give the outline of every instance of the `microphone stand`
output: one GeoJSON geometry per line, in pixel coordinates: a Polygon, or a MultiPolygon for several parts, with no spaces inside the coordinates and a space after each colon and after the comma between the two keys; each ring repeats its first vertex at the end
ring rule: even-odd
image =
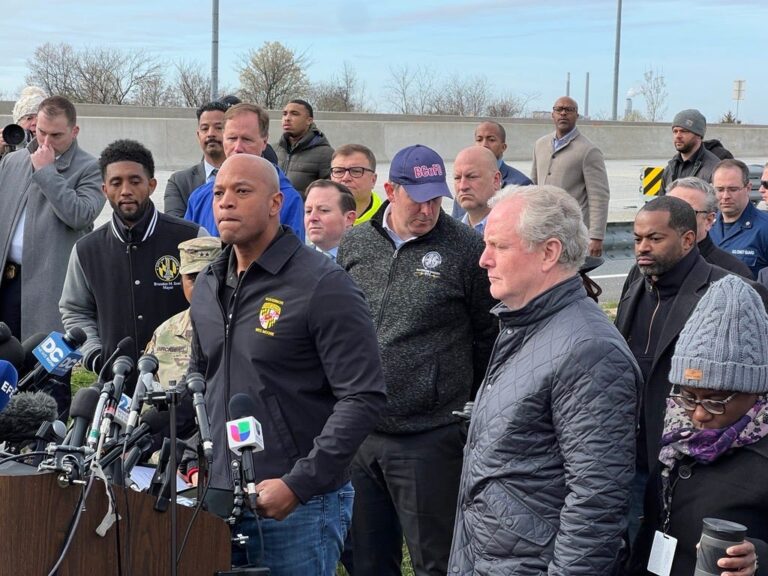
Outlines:
{"type": "MultiPolygon", "coordinates": [[[[176,484],[177,462],[176,453],[178,441],[177,434],[177,407],[180,395],[174,381],[168,391],[158,390],[147,391],[146,400],[156,407],[167,405],[170,418],[170,452],[166,476],[167,486],[170,490],[169,498],[170,502],[170,559],[171,565],[170,576],[178,576],[176,557],[178,548],[177,535],[177,505],[178,501],[176,484]]],[[[158,496],[158,501],[165,496],[165,489],[158,496]]]]}

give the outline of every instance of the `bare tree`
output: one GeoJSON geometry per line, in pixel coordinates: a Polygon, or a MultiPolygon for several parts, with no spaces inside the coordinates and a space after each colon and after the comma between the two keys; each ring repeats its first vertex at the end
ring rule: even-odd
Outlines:
{"type": "Polygon", "coordinates": [[[359,111],[363,108],[364,86],[360,82],[356,72],[349,63],[345,61],[340,76],[333,75],[330,81],[313,84],[310,90],[310,97],[315,109],[326,111],[341,111],[346,112],[359,111]]]}
{"type": "Polygon", "coordinates": [[[26,77],[26,83],[40,86],[47,94],[57,94],[76,100],[77,87],[76,58],[73,48],[65,43],[56,44],[46,43],[37,47],[27,63],[29,71],[26,77]]]}
{"type": "Polygon", "coordinates": [[[432,112],[433,104],[435,97],[435,87],[436,81],[434,73],[428,68],[418,67],[412,70],[407,64],[402,66],[389,69],[390,79],[384,97],[397,113],[404,114],[427,114],[432,112]]]}
{"type": "Polygon", "coordinates": [[[158,75],[147,79],[140,84],[131,103],[140,106],[179,106],[181,102],[178,94],[172,85],[169,85],[163,76],[158,75]]]}
{"type": "Polygon", "coordinates": [[[111,104],[126,104],[137,98],[143,84],[147,83],[157,85],[161,76],[161,68],[154,58],[143,51],[124,51],[108,48],[89,48],[77,51],[66,43],[54,44],[47,43],[38,47],[28,62],[29,72],[26,79],[27,83],[40,85],[47,93],[64,95],[76,102],[111,104]]]}
{"type": "Polygon", "coordinates": [[[657,70],[649,69],[644,74],[644,81],[639,90],[645,99],[646,107],[646,116],[648,121],[655,122],[661,120],[666,110],[666,103],[668,95],[666,88],[666,83],[664,75],[657,70]]]}
{"type": "Polygon", "coordinates": [[[432,113],[465,116],[477,116],[484,115],[490,96],[490,86],[486,76],[478,76],[470,78],[463,78],[456,74],[448,79],[435,93],[432,103],[432,113]]]}
{"type": "Polygon", "coordinates": [[[182,61],[177,62],[175,65],[176,76],[174,86],[176,92],[182,106],[193,107],[198,107],[204,104],[210,100],[211,84],[210,76],[202,71],[202,66],[195,62],[182,61]]]}
{"type": "Polygon", "coordinates": [[[267,42],[257,51],[251,50],[243,59],[240,71],[241,93],[243,98],[262,105],[269,109],[277,109],[282,107],[289,99],[306,93],[310,86],[304,69],[309,64],[305,53],[298,54],[279,42],[267,42]]]}
{"type": "Polygon", "coordinates": [[[528,93],[521,95],[515,95],[510,93],[505,95],[500,95],[492,98],[488,104],[486,112],[488,116],[497,117],[520,117],[525,115],[528,106],[530,102],[538,98],[540,94],[532,93],[528,93]]]}

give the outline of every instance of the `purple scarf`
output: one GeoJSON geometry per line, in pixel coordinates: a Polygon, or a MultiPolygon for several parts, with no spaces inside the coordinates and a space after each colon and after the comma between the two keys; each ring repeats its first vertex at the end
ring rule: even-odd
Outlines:
{"type": "Polygon", "coordinates": [[[761,396],[747,413],[731,425],[720,429],[695,429],[691,420],[684,409],[668,398],[663,434],[661,439],[662,447],[658,458],[667,468],[672,468],[675,460],[688,455],[698,463],[709,464],[731,449],[755,443],[768,435],[768,405],[765,396],[761,396]]]}

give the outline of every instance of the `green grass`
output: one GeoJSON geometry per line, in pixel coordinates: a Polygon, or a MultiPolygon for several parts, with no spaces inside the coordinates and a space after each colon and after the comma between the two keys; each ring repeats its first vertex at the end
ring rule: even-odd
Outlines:
{"type": "MultiPolygon", "coordinates": [[[[412,567],[408,550],[404,541],[403,543],[403,559],[401,567],[401,572],[402,576],[414,576],[414,572],[412,567]]],[[[348,574],[341,564],[338,564],[336,572],[336,576],[348,576],[348,574]]]]}
{"type": "Polygon", "coordinates": [[[72,370],[71,381],[72,394],[74,395],[79,389],[90,385],[95,382],[97,378],[96,374],[87,370],[79,364],[72,370]]]}

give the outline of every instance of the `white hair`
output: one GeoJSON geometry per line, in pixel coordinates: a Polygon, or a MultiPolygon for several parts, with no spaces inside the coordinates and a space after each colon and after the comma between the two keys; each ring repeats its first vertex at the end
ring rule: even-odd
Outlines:
{"type": "Polygon", "coordinates": [[[551,238],[559,240],[562,246],[562,252],[558,262],[567,268],[578,269],[583,265],[588,251],[588,231],[583,221],[581,209],[575,199],[562,189],[551,185],[542,185],[520,186],[510,185],[497,192],[488,203],[492,208],[507,199],[520,198],[524,203],[517,226],[517,232],[530,251],[551,238]]]}

